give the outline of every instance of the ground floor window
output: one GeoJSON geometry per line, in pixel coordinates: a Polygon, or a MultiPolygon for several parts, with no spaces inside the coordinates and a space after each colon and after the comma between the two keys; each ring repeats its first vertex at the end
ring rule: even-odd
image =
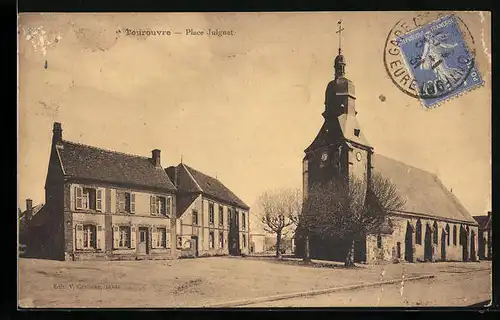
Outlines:
{"type": "Polygon", "coordinates": [[[88,249],[95,249],[96,247],[96,229],[95,225],[84,225],[83,228],[83,248],[88,249]]]}
{"type": "Polygon", "coordinates": [[[130,247],[131,229],[130,227],[126,226],[120,226],[119,229],[119,247],[128,248],[130,247]]]}
{"type": "Polygon", "coordinates": [[[181,237],[177,237],[177,248],[182,248],[182,244],[183,238],[181,237]]]}
{"type": "Polygon", "coordinates": [[[244,234],[242,235],[243,247],[246,248],[246,234],[244,234]]]}
{"type": "Polygon", "coordinates": [[[166,228],[157,228],[157,235],[156,244],[158,248],[166,248],[167,246],[167,233],[166,228]]]}
{"type": "Polygon", "coordinates": [[[214,232],[210,232],[209,235],[209,248],[212,249],[214,248],[214,232]]]}
{"type": "Polygon", "coordinates": [[[220,232],[219,235],[219,246],[220,248],[224,248],[224,236],[223,232],[220,232]]]}

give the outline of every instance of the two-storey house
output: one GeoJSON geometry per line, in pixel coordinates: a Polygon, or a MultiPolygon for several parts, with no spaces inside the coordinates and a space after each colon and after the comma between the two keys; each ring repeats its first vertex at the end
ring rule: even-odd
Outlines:
{"type": "Polygon", "coordinates": [[[176,258],[178,254],[175,243],[176,235],[175,231],[176,189],[162,167],[160,159],[160,150],[154,149],[150,158],[117,152],[63,140],[61,123],[54,123],[51,152],[45,188],[46,194],[46,209],[43,216],[38,214],[38,232],[46,236],[37,236],[39,251],[43,248],[47,255],[53,258],[69,260],[92,259],[117,259],[176,258]]]}
{"type": "Polygon", "coordinates": [[[229,189],[217,179],[209,176],[182,163],[167,168],[166,172],[178,190],[177,197],[176,247],[186,256],[234,255],[247,254],[249,250],[249,207],[229,189]]]}

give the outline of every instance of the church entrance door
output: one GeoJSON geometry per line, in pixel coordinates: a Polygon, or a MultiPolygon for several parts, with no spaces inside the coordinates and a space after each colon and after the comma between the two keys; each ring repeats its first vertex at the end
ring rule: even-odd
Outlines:
{"type": "Polygon", "coordinates": [[[432,231],[430,226],[428,225],[430,224],[426,224],[425,238],[424,241],[424,260],[427,261],[432,261],[432,231]]]}
{"type": "Polygon", "coordinates": [[[406,233],[405,240],[405,261],[410,262],[414,262],[413,257],[414,253],[413,252],[413,230],[410,224],[411,223],[407,223],[406,233]]]}

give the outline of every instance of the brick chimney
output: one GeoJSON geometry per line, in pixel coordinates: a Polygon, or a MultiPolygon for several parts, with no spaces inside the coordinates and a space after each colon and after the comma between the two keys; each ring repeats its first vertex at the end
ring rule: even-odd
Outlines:
{"type": "Polygon", "coordinates": [[[161,160],[160,156],[161,150],[157,149],[153,149],[155,150],[152,150],[152,160],[155,167],[160,168],[161,168],[161,160]]]}
{"type": "Polygon", "coordinates": [[[54,122],[53,127],[53,136],[52,140],[53,144],[63,143],[62,142],[62,128],[61,123],[57,122],[54,122]]]}
{"type": "Polygon", "coordinates": [[[25,216],[26,214],[26,220],[31,220],[33,213],[32,199],[26,199],[26,211],[25,216]]]}

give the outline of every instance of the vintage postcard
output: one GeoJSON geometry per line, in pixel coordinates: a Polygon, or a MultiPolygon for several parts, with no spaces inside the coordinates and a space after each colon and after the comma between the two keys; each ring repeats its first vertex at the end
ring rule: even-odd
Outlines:
{"type": "Polygon", "coordinates": [[[18,308],[132,308],[383,307],[487,306],[492,294],[491,153],[491,12],[363,12],[143,13],[90,13],[18,14],[18,308]]]}

